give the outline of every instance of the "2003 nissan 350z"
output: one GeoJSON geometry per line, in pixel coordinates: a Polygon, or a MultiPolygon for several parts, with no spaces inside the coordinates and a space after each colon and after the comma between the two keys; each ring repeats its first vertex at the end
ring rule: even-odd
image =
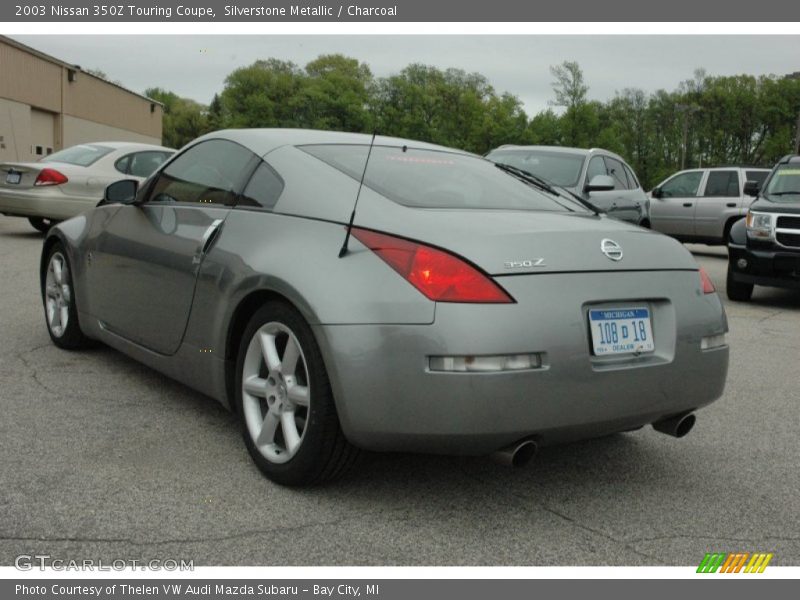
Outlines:
{"type": "Polygon", "coordinates": [[[320,131],[264,129],[214,132],[191,143],[140,185],[127,180],[110,185],[102,206],[53,227],[45,241],[41,265],[41,286],[47,324],[55,345],[71,350],[96,339],[228,405],[240,417],[246,446],[259,468],[275,482],[297,486],[336,477],[354,460],[358,449],[479,455],[493,453],[513,464],[526,463],[538,446],[634,429],[646,424],[679,437],[693,427],[694,411],[721,397],[728,369],[727,317],[710,280],[681,245],[669,237],[600,215],[576,198],[519,169],[455,150],[409,140],[320,131]],[[358,203],[350,236],[346,238],[357,197],[358,203]]]}

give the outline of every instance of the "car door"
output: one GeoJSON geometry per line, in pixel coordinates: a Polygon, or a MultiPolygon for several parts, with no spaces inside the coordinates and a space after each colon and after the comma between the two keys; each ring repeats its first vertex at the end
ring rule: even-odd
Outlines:
{"type": "Polygon", "coordinates": [[[594,205],[612,217],[617,218],[617,207],[614,202],[616,195],[616,190],[606,191],[597,191],[589,192],[585,191],[590,181],[598,175],[608,175],[607,168],[603,157],[599,155],[594,155],[588,162],[583,182],[580,189],[584,190],[583,194],[585,198],[594,205]]]}
{"type": "Polygon", "coordinates": [[[705,238],[722,239],[726,223],[729,218],[738,214],[741,203],[741,190],[739,170],[735,169],[719,170],[715,169],[708,172],[702,194],[698,196],[695,214],[695,225],[694,236],[705,238]]]}
{"type": "Polygon", "coordinates": [[[242,187],[258,160],[248,149],[227,140],[208,140],[190,147],[147,182],[139,204],[120,206],[97,236],[87,271],[93,314],[107,330],[156,352],[168,355],[175,353],[180,346],[191,309],[197,275],[205,255],[211,247],[242,187]]]}
{"type": "Polygon", "coordinates": [[[638,223],[640,218],[640,207],[637,201],[636,183],[629,180],[623,163],[615,158],[608,156],[604,156],[604,159],[608,174],[615,180],[615,190],[616,194],[613,198],[612,203],[616,205],[616,218],[630,222],[638,223]]]}
{"type": "Polygon", "coordinates": [[[659,186],[660,196],[652,198],[650,205],[650,216],[652,228],[663,233],[678,236],[692,236],[694,232],[694,215],[697,201],[697,197],[704,175],[704,170],[695,170],[679,172],[659,186]]]}
{"type": "Polygon", "coordinates": [[[638,222],[638,218],[633,206],[625,194],[628,190],[628,182],[622,163],[610,157],[595,154],[589,161],[584,182],[584,190],[593,177],[600,175],[611,176],[615,184],[615,189],[607,191],[593,191],[588,193],[587,198],[590,202],[607,213],[611,217],[622,220],[638,222]]]}

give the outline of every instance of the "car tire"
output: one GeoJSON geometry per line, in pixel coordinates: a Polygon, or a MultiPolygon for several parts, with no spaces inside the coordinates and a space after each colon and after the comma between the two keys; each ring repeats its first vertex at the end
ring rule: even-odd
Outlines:
{"type": "Polygon", "coordinates": [[[269,479],[281,485],[294,486],[314,485],[337,478],[346,472],[358,455],[358,450],[348,442],[341,429],[330,384],[321,353],[310,327],[297,310],[284,302],[271,301],[258,310],[251,318],[241,339],[236,364],[235,406],[239,415],[245,444],[256,465],[269,479]]]}
{"type": "Polygon", "coordinates": [[[82,332],[79,323],[72,276],[72,271],[66,251],[61,243],[56,243],[49,250],[41,275],[42,298],[47,329],[53,343],[60,348],[68,350],[82,349],[91,346],[91,341],[82,332]]]}
{"type": "Polygon", "coordinates": [[[28,220],[31,226],[38,231],[42,233],[47,233],[51,227],[57,223],[57,221],[48,218],[34,217],[29,217],[28,220]]]}
{"type": "Polygon", "coordinates": [[[754,289],[754,285],[735,281],[732,267],[729,262],[726,281],[726,290],[727,296],[731,301],[747,302],[751,300],[752,294],[754,289]]]}

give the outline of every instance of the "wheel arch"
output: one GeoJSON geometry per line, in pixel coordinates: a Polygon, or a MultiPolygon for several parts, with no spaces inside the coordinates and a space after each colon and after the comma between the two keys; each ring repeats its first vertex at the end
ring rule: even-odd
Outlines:
{"type": "Polygon", "coordinates": [[[231,410],[236,411],[235,395],[236,363],[237,352],[240,345],[242,336],[252,316],[266,303],[272,301],[280,301],[298,311],[308,324],[313,324],[317,320],[310,313],[310,308],[294,301],[286,295],[270,288],[260,288],[250,292],[239,300],[228,321],[225,339],[225,388],[231,410]]]}

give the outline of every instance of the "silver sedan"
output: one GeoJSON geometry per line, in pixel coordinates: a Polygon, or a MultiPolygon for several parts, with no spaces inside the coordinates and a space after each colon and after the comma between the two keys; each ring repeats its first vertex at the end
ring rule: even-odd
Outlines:
{"type": "Polygon", "coordinates": [[[188,145],[141,185],[127,180],[110,185],[102,206],[52,228],[43,247],[41,278],[46,321],[54,344],[72,350],[96,339],[220,401],[239,415],[246,446],[258,467],[275,482],[292,485],[320,482],[343,473],[361,449],[496,456],[512,465],[527,462],[538,446],[639,428],[652,423],[657,430],[679,437],[691,430],[695,411],[722,396],[728,364],[727,321],[711,282],[685,249],[671,238],[595,213],[572,195],[551,190],[520,172],[467,153],[410,140],[305,130],[237,130],[211,133],[188,145]]]}
{"type": "Polygon", "coordinates": [[[34,228],[44,232],[55,222],[75,216],[96,206],[103,197],[104,190],[111,183],[128,178],[134,178],[141,181],[147,177],[175,152],[171,149],[149,144],[126,142],[103,142],[97,143],[76,145],[54,153],[36,162],[0,162],[0,215],[27,217],[34,228]]]}

